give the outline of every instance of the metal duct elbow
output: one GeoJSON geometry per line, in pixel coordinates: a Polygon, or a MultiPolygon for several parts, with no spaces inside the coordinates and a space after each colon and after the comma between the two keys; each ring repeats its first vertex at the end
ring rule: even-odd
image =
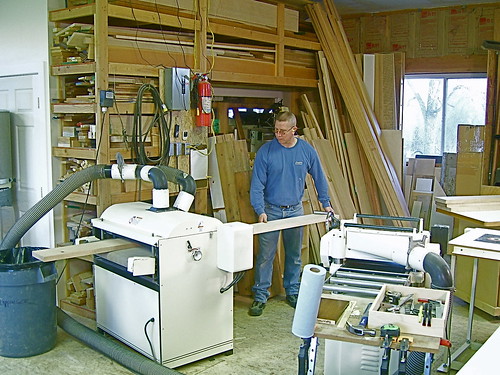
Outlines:
{"type": "Polygon", "coordinates": [[[428,273],[431,277],[431,287],[434,289],[453,290],[453,278],[450,267],[445,260],[439,255],[430,251],[424,258],[423,265],[424,271],[428,273]]]}

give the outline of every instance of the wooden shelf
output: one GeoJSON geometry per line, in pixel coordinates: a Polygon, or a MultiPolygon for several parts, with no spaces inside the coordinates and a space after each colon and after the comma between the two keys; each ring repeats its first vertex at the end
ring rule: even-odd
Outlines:
{"type": "Polygon", "coordinates": [[[68,158],[87,159],[96,160],[96,149],[82,148],[58,147],[53,147],[52,152],[54,157],[68,158]]]}
{"type": "Polygon", "coordinates": [[[79,203],[83,203],[96,206],[97,202],[97,197],[93,195],[89,195],[87,198],[87,194],[74,192],[68,195],[65,200],[79,203]]]}
{"type": "Polygon", "coordinates": [[[78,74],[91,74],[95,73],[95,62],[88,63],[70,64],[62,65],[58,65],[52,66],[51,73],[55,76],[67,75],[78,74]]]}
{"type": "Polygon", "coordinates": [[[90,104],[82,103],[75,103],[71,104],[67,103],[58,103],[52,105],[52,109],[53,113],[60,114],[66,113],[66,114],[89,113],[95,113],[97,109],[97,105],[94,103],[90,104]]]}

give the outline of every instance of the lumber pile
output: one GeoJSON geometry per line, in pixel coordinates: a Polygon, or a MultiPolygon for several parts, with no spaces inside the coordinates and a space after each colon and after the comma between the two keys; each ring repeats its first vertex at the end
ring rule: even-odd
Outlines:
{"type": "Polygon", "coordinates": [[[441,197],[435,197],[436,207],[443,211],[450,212],[470,212],[500,210],[500,196],[496,195],[482,195],[478,196],[463,196],[441,197]]]}
{"type": "MultiPolygon", "coordinates": [[[[319,54],[319,64],[321,68],[320,96],[327,104],[324,116],[333,127],[327,130],[328,141],[332,144],[338,165],[332,166],[332,178],[341,180],[335,190],[339,206],[334,208],[342,215],[349,215],[351,205],[347,199],[350,195],[352,204],[357,212],[380,214],[380,207],[378,203],[378,195],[382,200],[390,216],[409,216],[409,211],[402,191],[400,179],[385,149],[382,139],[382,133],[363,82],[354,56],[347,41],[340,19],[331,0],[326,0],[324,8],[320,3],[308,4],[306,7],[324,54],[319,54]],[[350,192],[349,196],[342,193],[342,189],[350,192]],[[330,80],[330,73],[334,78],[334,86],[330,80]],[[356,166],[351,160],[360,160],[356,166]],[[345,108],[345,113],[338,113],[345,108]],[[369,208],[360,206],[368,204],[369,208]],[[346,203],[350,207],[343,207],[346,203]],[[366,192],[360,191],[366,188],[366,192]]],[[[305,131],[306,138],[312,139],[315,147],[325,148],[316,120],[309,114],[303,118],[313,131],[305,131]],[[321,142],[314,141],[315,138],[320,138],[321,142]]],[[[335,164],[331,160],[330,156],[328,163],[335,164]]],[[[323,157],[322,163],[326,164],[323,157]]]]}

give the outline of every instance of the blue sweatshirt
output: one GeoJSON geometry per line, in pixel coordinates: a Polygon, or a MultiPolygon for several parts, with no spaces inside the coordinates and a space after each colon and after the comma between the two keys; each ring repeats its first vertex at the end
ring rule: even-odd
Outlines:
{"type": "Polygon", "coordinates": [[[282,146],[275,137],[273,140],[262,145],[256,155],[253,170],[250,191],[250,197],[251,203],[257,215],[264,213],[265,202],[281,206],[297,204],[301,202],[305,187],[305,179],[307,172],[313,177],[319,200],[325,208],[330,206],[327,181],[321,167],[320,161],[317,153],[312,146],[303,140],[297,139],[295,146],[288,148],[282,146]]]}

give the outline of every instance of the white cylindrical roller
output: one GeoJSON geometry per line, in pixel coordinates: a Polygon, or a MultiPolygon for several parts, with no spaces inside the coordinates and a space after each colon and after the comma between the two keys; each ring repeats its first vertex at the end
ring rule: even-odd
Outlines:
{"type": "Polygon", "coordinates": [[[314,329],[318,314],[322,291],[325,279],[326,271],[323,267],[313,264],[309,264],[304,267],[301,281],[297,303],[292,326],[292,333],[296,336],[302,338],[311,338],[314,334],[314,329]]]}
{"type": "Polygon", "coordinates": [[[153,189],[152,194],[153,207],[161,209],[162,208],[168,208],[169,206],[169,190],[167,189],[153,189]]]}
{"type": "Polygon", "coordinates": [[[112,179],[134,180],[136,177],[135,173],[137,166],[136,164],[125,164],[122,166],[121,173],[120,172],[119,166],[117,164],[113,164],[112,166],[111,164],[111,175],[112,179]]]}
{"type": "Polygon", "coordinates": [[[186,212],[189,210],[194,199],[194,196],[184,191],[180,191],[173,205],[174,207],[186,212]]]}

